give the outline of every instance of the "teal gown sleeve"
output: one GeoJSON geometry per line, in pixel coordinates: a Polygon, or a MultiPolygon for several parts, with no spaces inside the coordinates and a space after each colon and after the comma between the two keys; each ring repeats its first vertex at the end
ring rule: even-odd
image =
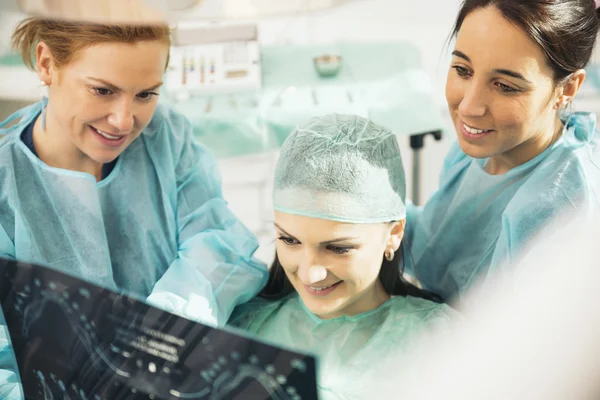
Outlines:
{"type": "Polygon", "coordinates": [[[229,208],[222,195],[220,174],[215,159],[207,149],[195,141],[191,124],[183,117],[173,117],[170,122],[171,130],[182,132],[182,144],[176,147],[180,153],[172,155],[176,166],[176,199],[177,209],[178,255],[155,285],[147,300],[151,304],[190,319],[213,325],[224,325],[235,306],[253,298],[266,283],[268,276],[266,265],[252,257],[258,246],[256,238],[238,219],[229,208]]]}

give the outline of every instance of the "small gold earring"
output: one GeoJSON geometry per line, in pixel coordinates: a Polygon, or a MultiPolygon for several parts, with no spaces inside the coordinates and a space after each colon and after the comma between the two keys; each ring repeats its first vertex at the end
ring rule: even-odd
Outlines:
{"type": "Polygon", "coordinates": [[[388,249],[384,254],[386,259],[389,261],[392,261],[394,257],[394,250],[392,249],[388,249]]]}

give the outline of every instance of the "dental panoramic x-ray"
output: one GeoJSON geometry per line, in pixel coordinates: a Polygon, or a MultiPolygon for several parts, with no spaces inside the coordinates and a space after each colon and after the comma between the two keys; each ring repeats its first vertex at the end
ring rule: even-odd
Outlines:
{"type": "Polygon", "coordinates": [[[237,332],[218,330],[154,308],[138,300],[41,266],[0,260],[0,301],[18,365],[25,398],[34,400],[67,399],[111,400],[118,399],[270,399],[287,400],[316,398],[315,359],[311,356],[285,350],[256,341],[237,332]]]}

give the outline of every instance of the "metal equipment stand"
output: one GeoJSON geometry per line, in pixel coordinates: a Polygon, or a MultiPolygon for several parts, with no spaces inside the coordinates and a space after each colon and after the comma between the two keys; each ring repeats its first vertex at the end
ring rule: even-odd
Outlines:
{"type": "Polygon", "coordinates": [[[410,135],[410,146],[413,151],[413,160],[412,183],[412,202],[416,205],[420,205],[420,151],[424,145],[424,138],[428,135],[432,135],[435,139],[437,141],[441,140],[442,136],[442,132],[440,129],[436,131],[428,132],[420,134],[410,135]]]}

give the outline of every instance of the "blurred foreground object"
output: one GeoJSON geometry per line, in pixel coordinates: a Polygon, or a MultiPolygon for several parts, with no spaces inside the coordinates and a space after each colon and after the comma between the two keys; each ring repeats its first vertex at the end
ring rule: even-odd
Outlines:
{"type": "Polygon", "coordinates": [[[19,9],[29,15],[53,18],[86,21],[102,23],[164,23],[166,20],[166,15],[162,9],[152,4],[156,1],[138,0],[22,0],[12,0],[18,1],[19,9]]]}
{"type": "Polygon", "coordinates": [[[347,3],[351,0],[194,0],[56,0],[7,0],[0,7],[0,11],[8,10],[14,11],[17,5],[19,10],[28,14],[54,18],[84,20],[92,22],[129,23],[155,23],[167,20],[173,23],[185,20],[224,20],[258,18],[262,17],[310,12],[331,8],[347,3]]]}
{"type": "Polygon", "coordinates": [[[484,282],[471,293],[477,306],[466,313],[466,319],[451,336],[438,337],[439,341],[430,341],[411,359],[405,359],[397,363],[400,381],[395,381],[389,388],[389,393],[401,393],[403,399],[498,399],[557,400],[572,399],[583,400],[600,398],[600,307],[597,284],[600,280],[600,261],[598,255],[598,239],[600,235],[600,219],[587,215],[567,215],[546,229],[523,259],[505,274],[484,282]]]}

